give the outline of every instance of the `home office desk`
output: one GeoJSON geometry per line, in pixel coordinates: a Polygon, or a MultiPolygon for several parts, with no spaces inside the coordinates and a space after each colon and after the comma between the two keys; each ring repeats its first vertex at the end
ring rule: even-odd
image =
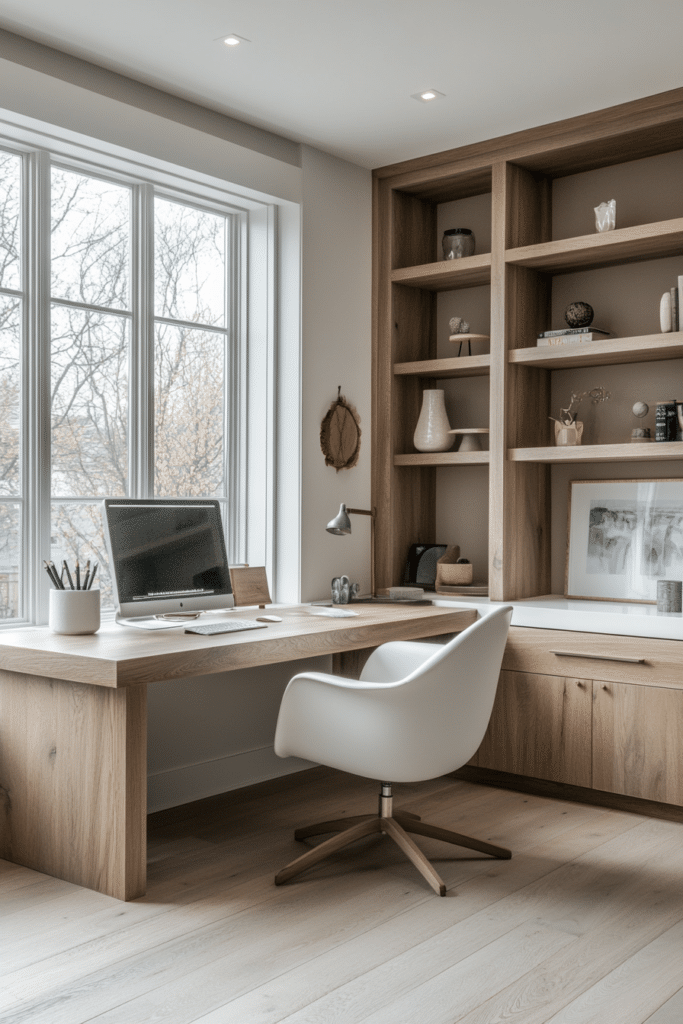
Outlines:
{"type": "MultiPolygon", "coordinates": [[[[354,618],[325,618],[310,615],[303,606],[277,610],[284,620],[261,630],[202,637],[178,630],[149,632],[108,623],[92,636],[58,636],[41,627],[0,633],[0,801],[3,805],[0,857],[124,900],[140,897],[146,891],[146,792],[147,684],[325,655],[335,655],[335,672],[356,675],[354,653],[393,640],[411,640],[460,631],[477,619],[476,610],[428,606],[360,605],[354,618]]],[[[258,611],[239,609],[239,618],[255,617],[258,611]]]]}

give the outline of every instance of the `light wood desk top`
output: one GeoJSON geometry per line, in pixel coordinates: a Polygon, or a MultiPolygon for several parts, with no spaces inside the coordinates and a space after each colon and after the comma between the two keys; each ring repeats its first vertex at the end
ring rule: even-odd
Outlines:
{"type": "MultiPolygon", "coordinates": [[[[311,615],[306,605],[273,609],[283,621],[268,624],[264,629],[208,636],[184,633],[184,625],[172,630],[147,631],[108,622],[95,635],[65,636],[52,633],[45,627],[14,630],[0,633],[0,669],[8,671],[105,687],[117,688],[253,667],[376,646],[392,640],[409,640],[463,630],[477,618],[476,610],[414,605],[357,605],[358,615],[352,618],[334,618],[311,615]]],[[[242,619],[256,618],[259,610],[239,608],[234,617],[242,619]]]]}

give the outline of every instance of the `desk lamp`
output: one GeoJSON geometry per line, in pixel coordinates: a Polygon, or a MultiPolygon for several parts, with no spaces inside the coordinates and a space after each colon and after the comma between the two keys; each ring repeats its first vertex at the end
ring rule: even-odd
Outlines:
{"type": "Polygon", "coordinates": [[[329,533],[338,536],[343,536],[352,533],[351,522],[349,516],[351,514],[357,514],[366,515],[371,517],[371,595],[375,597],[375,569],[374,558],[375,536],[375,523],[376,509],[366,510],[351,508],[347,509],[346,505],[342,502],[338,515],[328,523],[326,528],[329,533]]]}

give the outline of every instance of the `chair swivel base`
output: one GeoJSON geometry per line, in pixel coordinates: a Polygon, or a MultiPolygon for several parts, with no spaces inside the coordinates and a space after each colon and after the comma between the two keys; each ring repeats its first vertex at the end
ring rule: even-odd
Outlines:
{"type": "Polygon", "coordinates": [[[409,833],[431,837],[501,859],[508,859],[512,856],[509,850],[423,822],[418,816],[405,811],[392,812],[390,785],[382,784],[379,814],[369,814],[332,820],[305,827],[295,831],[295,838],[299,841],[311,836],[334,832],[338,833],[297,858],[275,875],[275,884],[280,885],[348,845],[370,834],[383,833],[391,837],[439,896],[446,896],[446,886],[427,858],[410,837],[409,833]]]}

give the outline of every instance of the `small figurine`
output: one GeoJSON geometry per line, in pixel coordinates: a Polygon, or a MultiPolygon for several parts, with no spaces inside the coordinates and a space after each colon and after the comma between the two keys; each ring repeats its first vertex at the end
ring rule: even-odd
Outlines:
{"type": "MultiPolygon", "coordinates": [[[[641,427],[637,427],[632,429],[630,441],[633,443],[642,443],[652,441],[650,428],[641,427]]],[[[635,416],[640,419],[644,418],[649,413],[649,407],[644,401],[638,401],[632,406],[632,411],[635,416]]]]}

